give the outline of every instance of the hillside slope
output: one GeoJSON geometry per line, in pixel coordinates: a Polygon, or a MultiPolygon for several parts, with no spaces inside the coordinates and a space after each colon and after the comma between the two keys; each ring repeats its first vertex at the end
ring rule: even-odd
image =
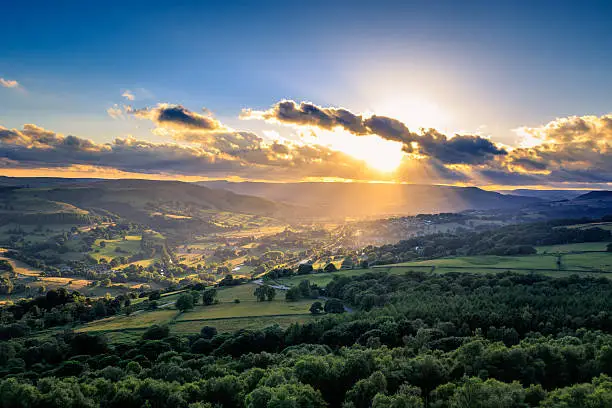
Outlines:
{"type": "Polygon", "coordinates": [[[274,201],[307,207],[311,213],[330,216],[356,216],[401,214],[406,215],[421,213],[455,212],[470,209],[484,210],[491,209],[518,208],[540,202],[538,198],[502,194],[473,187],[459,187],[432,185],[417,185],[354,183],[267,183],[248,182],[236,183],[220,181],[198,183],[213,188],[220,188],[239,193],[263,197],[274,201]]]}

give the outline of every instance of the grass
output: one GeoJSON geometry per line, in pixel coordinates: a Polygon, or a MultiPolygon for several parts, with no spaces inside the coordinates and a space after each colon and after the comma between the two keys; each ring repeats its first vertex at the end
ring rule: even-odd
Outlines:
{"type": "Polygon", "coordinates": [[[284,299],[280,300],[258,302],[254,301],[248,301],[237,303],[221,303],[209,306],[198,305],[193,310],[183,313],[178,317],[177,321],[194,320],[219,319],[223,319],[239,317],[255,317],[276,315],[309,314],[309,308],[313,301],[309,299],[296,302],[286,302],[284,299]]]}
{"type": "MultiPolygon", "coordinates": [[[[218,290],[219,303],[211,306],[196,305],[193,310],[181,314],[173,307],[155,310],[138,312],[130,316],[116,316],[85,324],[75,330],[82,332],[100,332],[107,333],[112,341],[120,341],[138,336],[147,328],[154,324],[169,324],[173,333],[197,333],[205,325],[214,326],[220,331],[232,331],[244,328],[260,328],[275,324],[285,327],[295,322],[302,322],[313,318],[309,313],[309,307],[313,301],[309,299],[297,302],[285,302],[283,291],[277,291],[277,299],[271,301],[257,302],[254,296],[255,284],[246,284],[218,290]],[[240,303],[233,303],[234,299],[240,299],[240,303]]],[[[164,304],[174,301],[184,291],[177,291],[162,295],[162,299],[157,303],[164,304]]]]}
{"type": "Polygon", "coordinates": [[[598,227],[599,228],[612,231],[612,222],[593,222],[595,223],[578,224],[567,226],[564,228],[575,229],[586,229],[598,227]]]}
{"type": "Polygon", "coordinates": [[[586,251],[605,251],[608,244],[608,242],[589,242],[585,243],[568,244],[560,245],[542,246],[536,247],[538,254],[549,253],[564,253],[586,251]]]}
{"type": "Polygon", "coordinates": [[[486,267],[516,269],[557,269],[556,262],[556,257],[549,255],[521,256],[500,256],[487,255],[483,256],[473,256],[446,258],[402,263],[396,265],[398,266],[436,266],[436,268],[442,267],[477,268],[486,267]]]}
{"type": "Polygon", "coordinates": [[[295,286],[299,284],[302,280],[308,280],[312,284],[316,284],[321,287],[326,285],[336,276],[357,276],[367,272],[373,271],[370,269],[355,269],[353,270],[341,270],[336,272],[326,273],[320,273],[304,275],[298,275],[285,278],[278,279],[278,282],[290,286],[295,286]]]}
{"type": "Polygon", "coordinates": [[[179,321],[172,326],[172,332],[176,333],[185,334],[199,333],[202,327],[207,326],[212,326],[216,328],[218,332],[231,332],[243,329],[259,329],[276,324],[284,328],[289,326],[294,323],[304,323],[316,318],[311,315],[296,315],[294,316],[273,316],[226,319],[209,321],[179,321]]]}
{"type": "Polygon", "coordinates": [[[100,239],[96,240],[93,246],[94,251],[90,255],[97,260],[103,259],[110,260],[117,257],[124,256],[129,256],[140,252],[140,248],[141,236],[127,235],[125,240],[119,239],[112,240],[100,239]],[[104,247],[100,246],[101,241],[105,242],[104,247]],[[120,247],[121,253],[115,250],[120,247]]]}
{"type": "Polygon", "coordinates": [[[133,314],[129,316],[115,316],[95,321],[84,325],[76,330],[77,332],[106,331],[110,331],[128,329],[144,329],[149,327],[154,324],[163,324],[168,323],[176,317],[179,312],[176,310],[157,310],[153,311],[149,311],[133,314]]]}
{"type": "Polygon", "coordinates": [[[23,276],[31,277],[35,277],[40,276],[41,272],[40,270],[30,266],[20,261],[9,258],[5,256],[6,249],[0,249],[0,259],[8,261],[13,267],[16,273],[23,276]]]}

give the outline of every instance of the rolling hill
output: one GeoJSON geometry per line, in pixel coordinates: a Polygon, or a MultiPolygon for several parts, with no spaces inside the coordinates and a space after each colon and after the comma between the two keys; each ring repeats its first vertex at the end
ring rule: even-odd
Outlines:
{"type": "Polygon", "coordinates": [[[519,208],[541,202],[538,198],[503,194],[484,190],[474,187],[459,187],[432,185],[383,184],[371,183],[273,183],[212,181],[197,183],[208,187],[261,197],[278,202],[304,207],[305,211],[313,215],[340,216],[364,216],[407,215],[423,213],[456,212],[471,209],[479,210],[519,208]]]}

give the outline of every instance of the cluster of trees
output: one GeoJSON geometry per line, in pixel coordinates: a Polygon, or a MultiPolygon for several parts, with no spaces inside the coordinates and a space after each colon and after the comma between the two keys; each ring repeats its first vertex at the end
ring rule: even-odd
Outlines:
{"type": "Polygon", "coordinates": [[[371,264],[386,264],[421,259],[429,259],[447,256],[464,255],[527,255],[536,253],[534,246],[609,241],[612,237],[611,232],[597,227],[584,229],[576,228],[566,228],[567,225],[576,224],[582,220],[556,220],[544,222],[516,224],[482,231],[463,231],[459,233],[441,233],[407,239],[394,244],[383,245],[379,247],[369,246],[363,250],[371,264]]]}
{"type": "Polygon", "coordinates": [[[62,287],[56,290],[47,291],[46,295],[37,297],[31,300],[21,300],[15,304],[3,307],[1,314],[2,318],[0,324],[0,340],[25,336],[42,329],[69,324],[76,322],[86,322],[105,317],[115,315],[130,304],[130,299],[136,298],[136,294],[122,295],[112,298],[110,296],[94,299],[86,297],[75,291],[70,293],[62,287]]]}
{"type": "Polygon", "coordinates": [[[276,294],[276,291],[272,286],[263,284],[265,285],[258,285],[254,292],[254,295],[257,299],[257,301],[271,301],[275,298],[276,294]]]}
{"type": "Polygon", "coordinates": [[[185,293],[178,297],[176,304],[176,308],[183,312],[192,309],[199,301],[201,297],[202,300],[202,305],[207,306],[214,304],[218,302],[217,298],[217,290],[214,288],[207,288],[202,291],[194,290],[188,293],[185,293]]]}
{"type": "Polygon", "coordinates": [[[150,327],[138,341],[108,344],[103,336],[66,332],[54,336],[14,339],[0,343],[0,406],[11,407],[214,407],[344,407],[349,408],[424,407],[441,408],[464,407],[488,408],[565,407],[612,407],[612,296],[612,283],[605,279],[571,277],[559,279],[506,273],[494,276],[463,274],[441,275],[412,273],[401,276],[370,274],[352,278],[334,278],[325,291],[358,309],[355,313],[330,315],[283,329],[278,326],[220,334],[212,327],[203,327],[199,335],[176,336],[165,326],[150,327]]]}
{"type": "Polygon", "coordinates": [[[285,292],[285,299],[291,302],[306,298],[307,299],[315,299],[319,298],[322,294],[320,289],[317,284],[312,284],[307,280],[303,280],[296,286],[292,287],[285,292]]]}

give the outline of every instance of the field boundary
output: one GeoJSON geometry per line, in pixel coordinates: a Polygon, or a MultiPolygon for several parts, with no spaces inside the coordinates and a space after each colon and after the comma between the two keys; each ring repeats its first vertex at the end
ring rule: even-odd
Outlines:
{"type": "Polygon", "coordinates": [[[176,324],[184,322],[213,321],[226,320],[231,320],[249,318],[257,318],[280,317],[285,317],[302,316],[311,315],[311,313],[296,313],[292,314],[279,314],[263,315],[245,316],[241,316],[221,317],[215,318],[193,319],[187,319],[177,320],[172,323],[176,324]]]}
{"type": "Polygon", "coordinates": [[[438,269],[451,269],[474,270],[484,270],[488,269],[493,270],[504,271],[549,272],[564,272],[587,273],[595,273],[608,274],[612,272],[589,269],[561,269],[539,268],[515,268],[501,267],[479,266],[469,267],[471,266],[447,266],[425,265],[376,265],[371,267],[374,269],[385,269],[408,268],[422,268],[429,269],[433,272],[438,269]]]}

